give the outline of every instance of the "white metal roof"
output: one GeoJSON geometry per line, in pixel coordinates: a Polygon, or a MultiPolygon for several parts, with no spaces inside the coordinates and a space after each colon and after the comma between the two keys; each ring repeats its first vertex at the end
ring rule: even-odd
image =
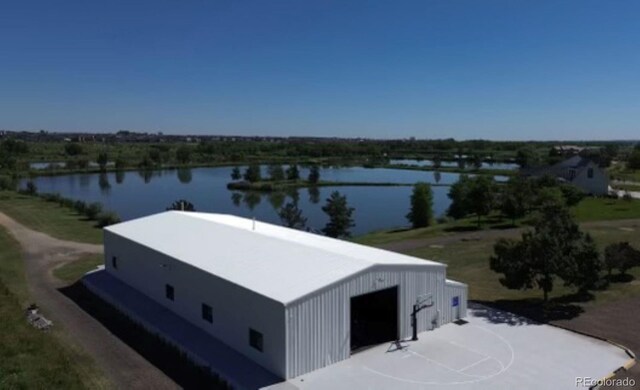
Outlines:
{"type": "Polygon", "coordinates": [[[121,236],[275,300],[287,304],[315,291],[376,265],[424,267],[446,267],[443,264],[357,244],[261,222],[229,215],[192,212],[169,211],[109,226],[105,230],[121,236]]]}

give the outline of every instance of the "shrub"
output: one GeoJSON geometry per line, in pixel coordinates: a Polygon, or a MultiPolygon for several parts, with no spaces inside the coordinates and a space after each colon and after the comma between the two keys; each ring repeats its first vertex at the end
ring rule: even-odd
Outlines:
{"type": "Polygon", "coordinates": [[[623,200],[628,201],[633,201],[633,198],[629,192],[625,192],[623,196],[622,197],[623,200]]]}
{"type": "Polygon", "coordinates": [[[61,197],[58,193],[43,193],[45,194],[41,194],[41,198],[47,202],[58,203],[59,201],[60,203],[61,197]]]}
{"type": "Polygon", "coordinates": [[[74,205],[75,202],[71,199],[62,197],[59,202],[60,205],[67,208],[72,209],[73,209],[74,205]]]}
{"type": "Polygon", "coordinates": [[[101,228],[118,223],[121,221],[120,219],[115,213],[111,212],[104,212],[99,214],[97,218],[97,222],[96,226],[100,228],[101,228]]]}
{"type": "Polygon", "coordinates": [[[83,201],[77,200],[76,202],[75,200],[73,207],[76,212],[80,214],[84,214],[87,207],[87,204],[83,201]]]}
{"type": "Polygon", "coordinates": [[[16,186],[16,181],[12,177],[3,175],[1,176],[0,177],[0,190],[14,190],[16,186]]]}
{"type": "Polygon", "coordinates": [[[90,220],[96,220],[96,219],[101,212],[102,210],[102,206],[100,203],[94,202],[87,205],[84,212],[85,216],[90,220]]]}
{"type": "Polygon", "coordinates": [[[30,181],[26,183],[26,186],[24,190],[23,191],[25,194],[33,196],[37,194],[38,190],[36,184],[32,181],[30,181]]]}

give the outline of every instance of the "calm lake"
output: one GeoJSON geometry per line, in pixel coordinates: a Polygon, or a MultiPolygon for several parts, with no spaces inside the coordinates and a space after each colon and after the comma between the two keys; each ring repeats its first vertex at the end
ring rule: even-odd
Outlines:
{"type": "MultiPolygon", "coordinates": [[[[347,196],[349,205],[355,208],[354,217],[356,225],[352,230],[354,236],[377,230],[407,226],[406,216],[409,206],[411,186],[383,187],[364,187],[352,186],[307,188],[291,191],[286,194],[276,193],[264,194],[229,191],[226,186],[230,179],[232,167],[217,167],[141,172],[127,172],[100,174],[77,174],[61,176],[39,177],[34,179],[39,192],[58,193],[65,197],[92,202],[97,201],[102,203],[106,209],[116,212],[123,220],[127,220],[163,211],[176,199],[186,199],[193,203],[197,211],[201,211],[232,214],[280,224],[277,211],[286,201],[296,200],[312,229],[321,229],[328,219],[321,209],[330,193],[336,190],[347,196]]],[[[321,168],[321,180],[349,182],[414,183],[419,181],[442,184],[452,184],[458,180],[459,174],[390,169],[370,169],[359,167],[321,168]]],[[[433,187],[434,203],[434,213],[438,216],[443,215],[450,203],[447,195],[450,187],[433,187]]],[[[306,178],[309,169],[301,168],[301,177],[306,178]]],[[[496,177],[498,181],[506,177],[496,177]]],[[[262,175],[266,175],[265,167],[262,175]]]]}

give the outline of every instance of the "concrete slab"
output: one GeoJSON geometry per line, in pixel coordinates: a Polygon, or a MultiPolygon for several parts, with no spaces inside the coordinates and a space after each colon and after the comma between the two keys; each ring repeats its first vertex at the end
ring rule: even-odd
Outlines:
{"type": "Polygon", "coordinates": [[[577,383],[577,377],[603,378],[627,362],[630,358],[623,350],[606,342],[547,325],[543,325],[515,315],[474,304],[469,311],[468,323],[464,325],[449,324],[434,331],[422,333],[418,342],[405,342],[406,348],[388,352],[389,345],[381,345],[354,355],[349,359],[280,384],[269,387],[270,390],[299,389],[420,389],[571,389],[588,387],[577,383]]]}

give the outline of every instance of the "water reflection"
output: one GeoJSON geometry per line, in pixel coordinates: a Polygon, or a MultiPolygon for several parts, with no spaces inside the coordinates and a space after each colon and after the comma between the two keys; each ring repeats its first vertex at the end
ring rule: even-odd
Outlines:
{"type": "Polygon", "coordinates": [[[231,199],[234,206],[239,207],[241,206],[242,199],[243,197],[242,193],[238,192],[233,192],[231,195],[231,199]]]}
{"type": "Polygon", "coordinates": [[[320,200],[320,191],[318,187],[312,186],[314,187],[308,187],[308,189],[309,201],[313,204],[318,204],[320,200]]]}
{"type": "Polygon", "coordinates": [[[126,173],[122,170],[119,170],[115,172],[115,180],[117,184],[122,184],[124,181],[126,173]]]}
{"type": "Polygon", "coordinates": [[[290,197],[293,203],[296,204],[299,202],[300,196],[299,192],[297,188],[290,188],[286,190],[286,194],[290,197]]]}
{"type": "Polygon", "coordinates": [[[192,170],[189,168],[178,168],[177,171],[177,176],[180,183],[187,184],[191,182],[192,180],[192,170]]]}
{"type": "Polygon", "coordinates": [[[249,191],[244,194],[243,199],[244,204],[252,211],[261,203],[261,194],[257,192],[251,191],[249,191]]]}
{"type": "Polygon", "coordinates": [[[153,177],[153,171],[149,169],[144,169],[139,171],[138,172],[138,173],[143,180],[145,184],[147,184],[151,182],[151,178],[153,177]]]}
{"type": "MultiPolygon", "coordinates": [[[[108,209],[118,213],[123,220],[140,217],[165,210],[166,206],[177,199],[185,199],[196,205],[199,211],[226,213],[273,223],[280,224],[279,211],[288,203],[295,203],[308,219],[307,226],[315,230],[321,229],[329,220],[320,207],[334,189],[347,196],[349,205],[355,208],[354,217],[356,224],[352,234],[360,234],[374,230],[406,226],[407,222],[405,216],[408,212],[412,186],[369,187],[359,186],[292,188],[279,193],[246,193],[228,190],[226,186],[230,180],[232,167],[194,168],[189,171],[176,172],[172,170],[159,171],[143,170],[128,172],[118,172],[110,173],[105,176],[97,174],[80,174],[51,177],[38,177],[34,180],[40,192],[59,193],[63,196],[88,202],[102,202],[108,209]],[[179,180],[188,181],[188,184],[179,184],[179,180]]],[[[334,168],[321,168],[321,180],[341,182],[372,182],[404,184],[411,184],[419,181],[443,184],[450,184],[456,182],[460,174],[448,172],[435,172],[389,169],[367,169],[359,167],[334,168]]],[[[443,214],[450,203],[447,193],[449,189],[445,186],[434,186],[434,215],[439,216],[443,214]]],[[[308,177],[308,169],[300,167],[301,178],[308,177]]]]}
{"type": "Polygon", "coordinates": [[[111,186],[109,182],[108,177],[106,173],[100,173],[98,182],[99,186],[100,189],[103,194],[108,194],[109,190],[110,190],[111,186]]]}
{"type": "Polygon", "coordinates": [[[276,191],[268,194],[268,200],[271,205],[276,211],[280,209],[283,205],[286,197],[286,195],[284,192],[276,191]]]}

